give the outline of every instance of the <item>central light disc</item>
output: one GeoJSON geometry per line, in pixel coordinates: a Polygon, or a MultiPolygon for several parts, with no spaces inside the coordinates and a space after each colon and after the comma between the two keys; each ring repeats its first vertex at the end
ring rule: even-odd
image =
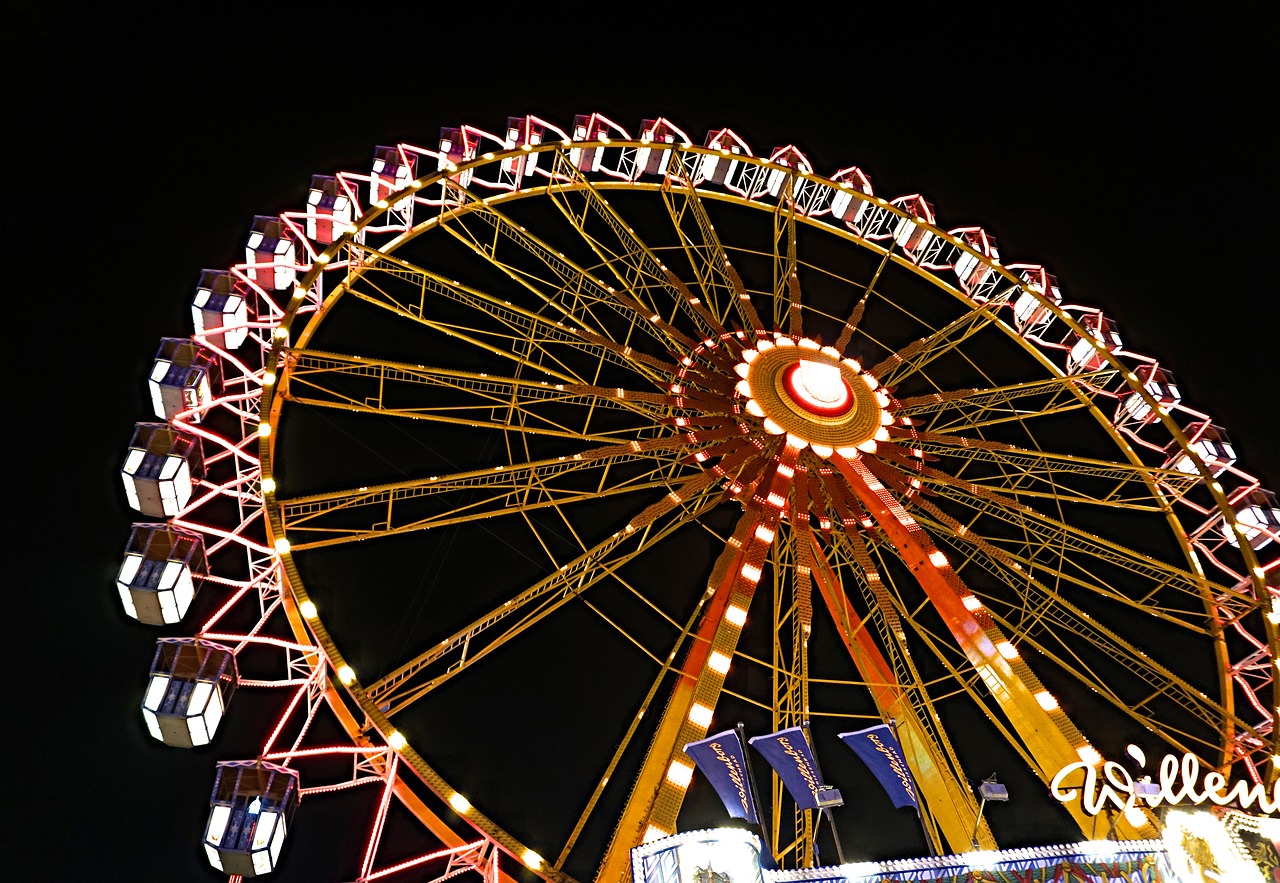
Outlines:
{"type": "Polygon", "coordinates": [[[802,360],[784,369],[783,380],[784,388],[794,401],[805,410],[821,416],[837,416],[849,410],[854,401],[852,392],[844,380],[838,365],[802,360]]]}
{"type": "Polygon", "coordinates": [[[825,457],[839,451],[846,456],[858,456],[854,451],[874,453],[878,441],[888,440],[890,396],[880,391],[878,382],[853,359],[844,357],[837,351],[807,338],[796,340],[776,332],[770,337],[762,336],[742,352],[742,360],[733,370],[741,379],[735,392],[747,400],[741,405],[744,412],[760,419],[764,433],[783,435],[825,457]]]}

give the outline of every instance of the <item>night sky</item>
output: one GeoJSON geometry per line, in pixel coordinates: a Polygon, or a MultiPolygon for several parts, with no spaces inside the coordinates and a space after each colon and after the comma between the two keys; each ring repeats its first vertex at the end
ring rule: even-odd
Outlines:
{"type": "MultiPolygon", "coordinates": [[[[920,191],[935,204],[942,227],[981,224],[997,237],[1004,260],[1042,263],[1057,275],[1068,301],[1105,308],[1131,349],[1157,356],[1176,378],[1187,402],[1227,428],[1244,467],[1280,489],[1280,398],[1274,347],[1280,304],[1274,273],[1278,185],[1274,155],[1274,49],[1240,6],[1209,20],[999,22],[964,18],[956,7],[925,25],[917,15],[833,19],[827,14],[789,15],[783,27],[739,13],[681,12],[669,6],[637,8],[610,37],[593,37],[585,17],[551,30],[547,7],[482,21],[465,13],[352,8],[343,19],[306,16],[242,25],[229,13],[182,28],[125,12],[68,17],[53,10],[27,14],[5,37],[9,87],[8,258],[18,277],[9,290],[10,391],[10,518],[19,533],[7,557],[18,565],[9,647],[10,758],[8,860],[32,879],[213,880],[198,843],[219,746],[185,754],[150,741],[137,710],[156,635],[123,615],[111,583],[131,520],[118,474],[133,423],[150,418],[143,383],[160,337],[190,334],[189,305],[200,269],[226,267],[239,256],[251,217],[302,207],[310,174],[366,168],[376,144],[433,143],[440,127],[467,122],[496,131],[509,115],[533,113],[567,127],[575,113],[599,111],[630,128],[646,117],[666,115],[695,137],[728,125],[759,153],[794,142],[822,173],[857,163],[885,197],[920,191]]],[[[309,880],[317,863],[285,849],[290,865],[273,880],[309,880]]]]}

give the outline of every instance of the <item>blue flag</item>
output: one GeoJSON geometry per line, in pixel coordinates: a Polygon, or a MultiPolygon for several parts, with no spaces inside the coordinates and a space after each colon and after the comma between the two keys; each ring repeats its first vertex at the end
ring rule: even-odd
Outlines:
{"type": "Polygon", "coordinates": [[[731,817],[744,819],[753,824],[759,823],[748,780],[744,750],[735,730],[727,730],[704,739],[684,745],[684,750],[710,782],[727,809],[731,817]]]}
{"type": "Polygon", "coordinates": [[[889,725],[882,724],[858,731],[839,734],[839,738],[854,751],[870,770],[887,793],[896,808],[910,806],[919,808],[915,784],[899,743],[889,725]]]}
{"type": "Polygon", "coordinates": [[[839,792],[832,788],[825,787],[821,781],[816,762],[802,728],[792,727],[775,733],[754,737],[748,740],[750,745],[757,749],[781,779],[799,809],[814,809],[838,804],[840,800],[839,792]]]}

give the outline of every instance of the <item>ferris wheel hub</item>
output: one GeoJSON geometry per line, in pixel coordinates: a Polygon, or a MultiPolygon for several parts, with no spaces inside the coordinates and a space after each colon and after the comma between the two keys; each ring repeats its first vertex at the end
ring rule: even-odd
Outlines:
{"type": "Polygon", "coordinates": [[[736,391],[747,400],[745,410],[763,420],[764,430],[773,434],[786,434],[823,456],[835,452],[874,451],[877,439],[885,435],[883,427],[892,421],[886,409],[889,399],[876,380],[853,359],[843,357],[835,348],[822,346],[806,338],[795,340],[780,333],[758,340],[754,348],[745,349],[736,371],[743,378],[736,391]]]}

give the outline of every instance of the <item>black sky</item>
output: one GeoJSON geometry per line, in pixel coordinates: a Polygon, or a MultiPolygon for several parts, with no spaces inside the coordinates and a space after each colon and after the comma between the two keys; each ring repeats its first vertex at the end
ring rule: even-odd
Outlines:
{"type": "Polygon", "coordinates": [[[131,522],[117,473],[133,422],[148,419],[143,379],[160,337],[190,334],[189,304],[200,269],[226,266],[238,256],[251,217],[301,207],[310,175],[366,166],[375,144],[432,143],[441,126],[467,122],[496,130],[508,115],[533,113],[567,125],[578,112],[601,111],[626,126],[664,114],[697,138],[714,126],[730,125],[759,153],[792,141],[824,172],[859,164],[884,196],[921,191],[936,205],[942,227],[979,223],[997,236],[1004,259],[1043,263],[1057,274],[1069,301],[1105,308],[1132,349],[1154,355],[1177,377],[1187,401],[1227,428],[1245,467],[1280,489],[1280,396],[1274,349],[1280,291],[1275,281],[1277,176],[1272,131],[1276,111],[1274,49],[1248,5],[1194,19],[1083,18],[1039,10],[1037,20],[991,20],[960,11],[875,16],[790,7],[770,18],[665,5],[616,17],[606,32],[585,6],[499,15],[464,9],[351,8],[340,16],[225,10],[182,24],[123,10],[75,15],[55,7],[22,14],[4,38],[9,130],[8,218],[10,392],[10,522],[18,528],[7,558],[18,563],[8,663],[12,781],[6,801],[11,858],[31,879],[212,880],[197,844],[218,751],[182,754],[151,743],[136,712],[155,635],[124,617],[110,583],[131,522]]]}

